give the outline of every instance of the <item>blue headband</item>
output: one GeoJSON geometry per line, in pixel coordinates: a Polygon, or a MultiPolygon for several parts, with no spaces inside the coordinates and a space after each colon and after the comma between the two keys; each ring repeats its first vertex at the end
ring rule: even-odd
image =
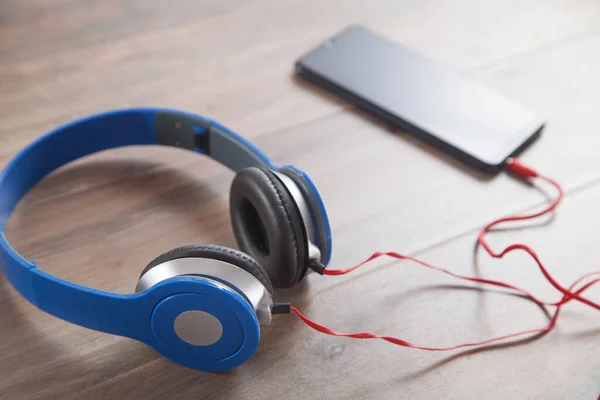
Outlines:
{"type": "MultiPolygon", "coordinates": [[[[156,348],[161,346],[147,327],[155,303],[169,294],[168,285],[160,285],[144,293],[123,295],[94,289],[63,280],[35,267],[35,262],[26,260],[11,247],[4,234],[4,227],[9,216],[20,199],[38,182],[53,170],[78,158],[107,149],[131,145],[165,145],[179,147],[205,154],[235,171],[254,166],[278,168],[267,156],[252,144],[233,132],[217,123],[199,116],[178,111],[162,109],[131,109],[99,114],[72,122],[48,133],[26,147],[0,172],[0,264],[12,285],[22,296],[42,310],[62,319],[91,329],[136,339],[156,348]]],[[[327,232],[329,228],[325,217],[327,232]]]]}

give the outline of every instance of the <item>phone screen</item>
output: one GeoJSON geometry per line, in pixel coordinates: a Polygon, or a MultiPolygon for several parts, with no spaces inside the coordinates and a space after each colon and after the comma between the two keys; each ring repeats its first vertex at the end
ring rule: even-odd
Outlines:
{"type": "Polygon", "coordinates": [[[382,37],[363,27],[353,25],[298,59],[295,70],[302,76],[397,127],[414,135],[475,167],[489,171],[498,171],[508,157],[513,156],[539,135],[545,123],[535,113],[489,89],[409,49],[382,37]]]}

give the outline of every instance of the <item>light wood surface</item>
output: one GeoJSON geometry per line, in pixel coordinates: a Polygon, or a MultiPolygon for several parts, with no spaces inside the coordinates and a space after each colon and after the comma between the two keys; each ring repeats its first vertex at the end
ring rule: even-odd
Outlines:
{"type": "MultiPolygon", "coordinates": [[[[544,193],[503,174],[490,178],[473,172],[400,132],[393,132],[371,118],[292,77],[296,57],[352,22],[364,24],[437,60],[540,112],[549,123],[541,139],[522,156],[524,161],[560,181],[567,191],[564,207],[544,225],[494,234],[491,242],[498,247],[517,240],[531,244],[565,285],[584,272],[600,269],[597,228],[600,224],[600,136],[597,125],[600,59],[600,4],[592,0],[404,1],[242,1],[38,0],[19,2],[0,0],[0,165],[4,165],[21,147],[56,125],[90,113],[126,106],[168,106],[211,116],[249,138],[280,163],[295,163],[307,171],[320,189],[330,215],[334,237],[333,267],[347,267],[377,250],[393,250],[414,255],[454,271],[502,279],[522,285],[551,300],[559,297],[525,256],[511,256],[499,262],[473,252],[476,229],[493,218],[539,206],[545,199],[544,193]]],[[[575,304],[566,309],[557,330],[535,341],[471,352],[431,353],[394,347],[388,343],[328,337],[312,331],[293,316],[276,316],[273,326],[263,330],[260,349],[250,362],[228,373],[209,374],[178,367],[139,343],[73,326],[41,312],[17,296],[4,277],[0,278],[0,399],[210,399],[214,398],[267,399],[596,399],[600,391],[600,321],[596,312],[575,304]]],[[[143,267],[155,256],[180,244],[205,242],[236,247],[229,221],[227,192],[233,174],[213,161],[186,152],[167,148],[128,148],[98,154],[77,162],[48,177],[26,197],[8,223],[7,235],[18,250],[50,272],[83,285],[130,294],[143,267]]],[[[279,300],[289,300],[312,318],[343,331],[372,330],[429,345],[450,345],[544,324],[544,313],[525,301],[498,293],[454,288],[456,282],[404,262],[380,261],[344,278],[311,276],[300,286],[276,293],[279,300]]],[[[588,295],[600,301],[597,288],[588,295]]]]}

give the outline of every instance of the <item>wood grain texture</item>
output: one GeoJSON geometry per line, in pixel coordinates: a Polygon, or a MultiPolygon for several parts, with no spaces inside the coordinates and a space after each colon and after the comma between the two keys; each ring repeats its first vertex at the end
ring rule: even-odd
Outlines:
{"type": "MultiPolygon", "coordinates": [[[[497,246],[518,239],[533,245],[563,283],[598,266],[597,238],[600,167],[600,135],[595,133],[600,62],[600,6],[594,1],[541,0],[521,1],[295,1],[279,2],[191,1],[149,2],[138,0],[64,0],[16,2],[0,1],[0,166],[31,140],[56,125],[85,114],[125,106],[167,106],[209,115],[248,137],[280,163],[296,163],[309,172],[325,198],[334,231],[333,267],[352,265],[378,248],[414,254],[453,270],[511,280],[550,298],[558,295],[546,285],[530,261],[517,255],[501,262],[479,257],[473,266],[473,230],[495,217],[533,207],[545,200],[543,194],[502,174],[491,179],[470,172],[446,157],[399,132],[394,132],[337,100],[292,78],[294,59],[326,37],[350,23],[364,23],[541,112],[549,122],[544,136],[523,156],[524,160],[560,180],[568,190],[565,207],[547,224],[528,231],[503,232],[492,240],[497,246]]],[[[292,316],[278,316],[273,326],[263,331],[260,350],[248,364],[224,374],[208,374],[177,367],[139,343],[75,327],[42,313],[18,297],[4,278],[0,278],[0,399],[212,398],[475,399],[594,399],[600,393],[598,316],[581,306],[569,306],[557,331],[530,343],[471,353],[432,354],[397,348],[385,343],[326,337],[309,330],[292,316]]],[[[39,184],[18,207],[6,230],[16,248],[51,273],[94,288],[131,293],[144,266],[156,255],[181,244],[207,242],[236,247],[229,220],[227,195],[232,173],[212,161],[180,150],[127,148],[96,154],[62,169],[39,184]]],[[[374,330],[433,345],[450,344],[543,324],[543,313],[527,303],[504,295],[449,287],[455,283],[403,263],[380,262],[343,279],[313,276],[296,288],[277,293],[278,299],[290,300],[313,318],[345,331],[374,330]]],[[[600,300],[598,290],[589,295],[600,300]]]]}

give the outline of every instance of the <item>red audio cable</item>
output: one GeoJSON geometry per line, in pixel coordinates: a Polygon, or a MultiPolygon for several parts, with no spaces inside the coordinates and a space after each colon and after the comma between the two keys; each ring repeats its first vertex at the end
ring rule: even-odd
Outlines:
{"type": "Polygon", "coordinates": [[[576,280],[570,287],[566,288],[557,282],[544,266],[535,252],[529,247],[523,244],[513,244],[498,252],[494,251],[485,239],[485,235],[496,226],[506,222],[528,220],[538,218],[555,210],[563,199],[563,191],[559,184],[555,181],[538,173],[532,169],[511,158],[506,163],[507,169],[521,178],[529,180],[540,179],[554,186],[559,194],[546,208],[538,212],[518,216],[514,216],[497,219],[481,229],[477,241],[486,251],[489,255],[495,258],[501,258],[510,252],[519,250],[528,253],[535,261],[542,274],[552,286],[562,293],[563,297],[559,301],[553,302],[543,301],[526,290],[504,282],[482,278],[465,276],[437,267],[413,257],[404,255],[394,252],[376,252],[360,263],[350,268],[337,270],[319,269],[319,273],[333,276],[346,274],[377,258],[384,256],[411,261],[428,268],[462,280],[500,287],[514,291],[540,306],[553,307],[554,311],[551,315],[549,322],[544,327],[522,331],[477,342],[463,344],[447,347],[428,347],[415,344],[398,338],[380,335],[368,332],[348,333],[341,333],[317,323],[306,317],[295,307],[288,308],[295,313],[309,326],[318,331],[329,335],[363,339],[381,339],[400,346],[432,351],[445,351],[477,346],[487,345],[492,343],[526,335],[547,333],[555,327],[562,307],[573,299],[596,309],[600,310],[600,305],[582,296],[585,291],[600,281],[600,271],[589,273],[576,280]],[[582,285],[580,284],[595,276],[597,277],[582,285]]]}

